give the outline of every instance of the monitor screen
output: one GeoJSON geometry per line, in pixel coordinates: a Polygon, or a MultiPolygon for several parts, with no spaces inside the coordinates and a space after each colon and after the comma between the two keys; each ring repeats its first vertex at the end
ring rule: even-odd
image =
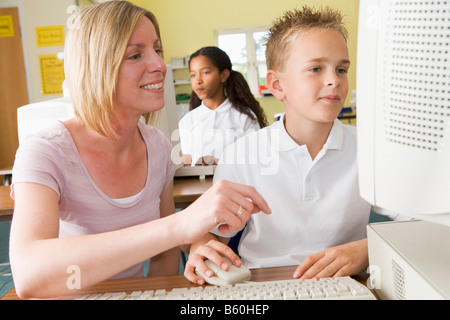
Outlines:
{"type": "Polygon", "coordinates": [[[421,219],[434,221],[450,225],[450,43],[450,1],[378,0],[361,0],[358,35],[357,78],[357,106],[358,160],[361,196],[374,205],[398,213],[421,219]]]}

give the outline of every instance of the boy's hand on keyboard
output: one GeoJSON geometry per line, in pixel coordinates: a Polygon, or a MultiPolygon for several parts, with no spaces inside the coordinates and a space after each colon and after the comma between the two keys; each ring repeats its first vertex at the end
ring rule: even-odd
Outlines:
{"type": "Polygon", "coordinates": [[[352,242],[339,246],[328,248],[322,251],[307,257],[296,269],[293,276],[295,278],[307,279],[329,277],[340,277],[354,275],[367,269],[368,265],[368,252],[367,239],[363,239],[361,240],[352,242]]]}
{"type": "Polygon", "coordinates": [[[184,275],[190,281],[202,285],[206,282],[204,279],[198,276],[195,272],[196,268],[202,273],[210,277],[214,275],[214,271],[212,270],[206,265],[205,260],[207,259],[213,262],[223,270],[227,271],[230,266],[224,258],[225,257],[237,267],[241,267],[241,262],[238,256],[234,253],[232,249],[222,242],[215,240],[211,240],[205,244],[198,246],[195,251],[189,254],[189,259],[186,264],[184,275]]]}

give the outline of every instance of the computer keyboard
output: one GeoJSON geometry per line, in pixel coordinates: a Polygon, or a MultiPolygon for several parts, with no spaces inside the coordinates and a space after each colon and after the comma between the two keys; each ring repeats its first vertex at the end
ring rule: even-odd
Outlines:
{"type": "Polygon", "coordinates": [[[257,282],[245,282],[227,286],[209,286],[185,288],[175,288],[169,291],[161,290],[135,291],[131,293],[122,292],[89,294],[78,298],[82,300],[188,300],[306,300],[317,299],[340,300],[375,300],[376,298],[368,288],[351,277],[338,277],[336,278],[326,278],[306,280],[297,280],[299,279],[257,282]]]}

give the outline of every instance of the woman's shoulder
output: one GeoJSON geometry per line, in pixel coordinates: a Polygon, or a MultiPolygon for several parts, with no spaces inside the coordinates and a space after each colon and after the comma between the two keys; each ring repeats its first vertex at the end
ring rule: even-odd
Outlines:
{"type": "Polygon", "coordinates": [[[148,125],[144,123],[146,122],[140,121],[139,120],[138,126],[141,133],[141,134],[146,142],[146,144],[152,143],[154,145],[165,145],[170,144],[169,140],[166,136],[160,129],[153,125],[148,125]]]}
{"type": "Polygon", "coordinates": [[[55,122],[38,131],[32,133],[26,136],[20,144],[20,146],[27,147],[33,146],[35,148],[53,148],[57,147],[59,148],[65,145],[69,142],[70,138],[70,134],[61,121],[55,121],[55,122]]]}
{"type": "Polygon", "coordinates": [[[149,136],[162,137],[164,136],[165,137],[164,133],[153,124],[146,124],[143,120],[138,122],[138,127],[142,135],[149,136]]]}
{"type": "Polygon", "coordinates": [[[65,127],[63,123],[59,122],[52,124],[44,129],[34,133],[26,137],[21,141],[16,154],[13,171],[14,182],[34,182],[49,186],[59,194],[64,180],[65,174],[68,168],[79,162],[70,134],[65,127]]]}

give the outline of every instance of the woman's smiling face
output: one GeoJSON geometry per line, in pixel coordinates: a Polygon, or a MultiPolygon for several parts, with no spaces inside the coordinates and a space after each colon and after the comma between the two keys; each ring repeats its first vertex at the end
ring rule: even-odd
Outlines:
{"type": "Polygon", "coordinates": [[[137,24],[129,40],[122,63],[119,70],[118,79],[116,89],[115,101],[119,112],[136,110],[136,115],[141,115],[148,112],[153,112],[161,109],[165,106],[164,97],[164,81],[167,69],[162,56],[162,46],[152,23],[148,18],[143,16],[137,24]]]}

